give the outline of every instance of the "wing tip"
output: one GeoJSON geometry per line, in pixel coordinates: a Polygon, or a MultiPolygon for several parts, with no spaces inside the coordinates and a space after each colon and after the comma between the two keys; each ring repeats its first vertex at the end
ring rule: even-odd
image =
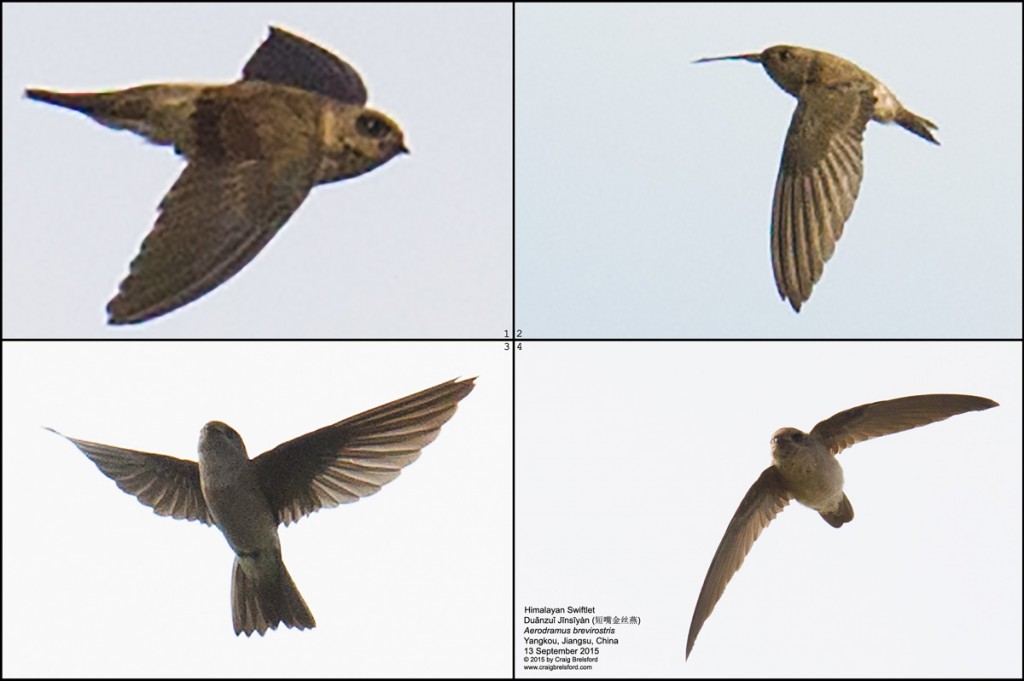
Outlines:
{"type": "Polygon", "coordinates": [[[999,406],[1001,404],[989,398],[979,397],[979,399],[983,401],[983,406],[980,406],[978,410],[986,410],[995,407],[999,406]]]}
{"type": "Polygon", "coordinates": [[[152,307],[138,308],[121,292],[109,301],[106,307],[107,317],[107,324],[113,326],[124,326],[141,323],[162,315],[170,310],[161,311],[152,307]]]}

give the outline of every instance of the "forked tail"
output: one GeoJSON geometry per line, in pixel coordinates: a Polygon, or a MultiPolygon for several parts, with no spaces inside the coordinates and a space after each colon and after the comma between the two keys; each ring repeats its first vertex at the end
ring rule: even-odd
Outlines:
{"type": "Polygon", "coordinates": [[[905,109],[901,109],[895,118],[895,122],[909,131],[937,145],[941,144],[934,137],[929,129],[938,129],[938,126],[931,121],[915,114],[905,109]]]}
{"type": "Polygon", "coordinates": [[[255,631],[261,635],[268,629],[276,629],[280,622],[291,628],[303,629],[314,628],[316,623],[309,609],[294,583],[283,563],[278,558],[276,574],[263,576],[260,580],[255,580],[244,571],[236,558],[233,568],[232,589],[232,611],[235,634],[244,633],[248,636],[255,631]]]}

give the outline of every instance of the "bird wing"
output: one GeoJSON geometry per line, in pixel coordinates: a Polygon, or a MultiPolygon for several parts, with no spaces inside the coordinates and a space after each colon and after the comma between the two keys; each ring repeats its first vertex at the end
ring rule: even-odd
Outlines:
{"type": "Polygon", "coordinates": [[[840,412],[816,425],[809,435],[819,437],[833,455],[857,443],[873,438],[903,431],[946,419],[952,416],[970,411],[979,411],[998,406],[996,402],[986,398],[968,395],[950,394],[926,394],[865,404],[840,412]]]}
{"type": "Polygon", "coordinates": [[[201,491],[199,469],[196,462],[168,456],[137,451],[71,438],[47,427],[52,432],[68,440],[84,453],[99,469],[102,473],[114,481],[121,490],[136,497],[141,503],[152,508],[156,514],[184,520],[196,520],[208,525],[213,525],[213,520],[201,491]]]}
{"type": "Polygon", "coordinates": [[[343,103],[364,106],[367,100],[367,93],[364,83],[355,69],[332,53],[317,45],[285,30],[271,26],[270,34],[251,57],[243,69],[243,80],[261,80],[290,86],[327,96],[343,103]]]}
{"type": "Polygon", "coordinates": [[[729,524],[712,560],[699,595],[690,624],[686,650],[687,658],[705,621],[710,615],[733,575],[738,571],[754,542],[763,530],[790,501],[791,497],[778,471],[773,465],[764,470],[755,483],[749,488],[729,524]]]}
{"type": "Polygon", "coordinates": [[[863,174],[862,153],[862,134],[872,115],[875,99],[867,85],[859,83],[842,83],[828,86],[811,82],[803,88],[787,134],[773,200],[771,238],[773,268],[778,292],[797,312],[810,295],[813,285],[820,279],[824,264],[832,255],[845,223],[852,212],[863,174]]]}
{"type": "Polygon", "coordinates": [[[197,148],[184,171],[161,202],[157,223],[146,237],[119,291],[107,306],[111,324],[137,323],[163,315],[199,298],[229,279],[256,256],[302,203],[313,186],[319,157],[312,149],[316,143],[315,121],[303,120],[274,94],[240,91],[237,96],[200,97],[195,114],[197,148]],[[259,121],[252,107],[263,108],[259,121]],[[290,125],[281,118],[291,116],[290,125]]]}
{"type": "Polygon", "coordinates": [[[370,410],[281,444],[253,459],[260,484],[279,522],[286,525],[320,509],[353,502],[379,491],[382,486],[398,477],[402,469],[417,459],[422,449],[436,438],[442,425],[452,417],[459,403],[474,387],[474,378],[460,381],[452,380],[370,410]]]}

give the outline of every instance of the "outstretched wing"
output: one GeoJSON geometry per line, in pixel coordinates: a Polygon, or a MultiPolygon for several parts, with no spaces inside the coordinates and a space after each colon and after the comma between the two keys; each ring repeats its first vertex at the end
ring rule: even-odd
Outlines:
{"type": "Polygon", "coordinates": [[[692,617],[687,640],[686,654],[687,658],[704,623],[721,597],[727,584],[740,567],[753,544],[763,530],[789,502],[791,498],[778,471],[774,466],[769,466],[749,489],[730,522],[711,562],[692,617]]]}
{"type": "Polygon", "coordinates": [[[862,134],[873,112],[874,98],[868,89],[855,83],[836,86],[808,85],[802,91],[787,134],[773,201],[771,232],[771,245],[773,268],[778,292],[797,311],[810,296],[813,285],[819,280],[852,211],[863,176],[862,151],[862,134]]]}
{"type": "Polygon", "coordinates": [[[198,143],[189,163],[163,200],[156,224],[144,241],[117,296],[107,306],[111,324],[138,323],[163,315],[199,298],[228,280],[254,258],[304,201],[313,186],[319,158],[314,149],[316,142],[316,114],[292,107],[282,97],[247,84],[224,87],[199,97],[193,119],[198,143]]]}
{"type": "Polygon", "coordinates": [[[833,456],[854,444],[873,438],[903,431],[946,419],[965,412],[983,410],[998,406],[996,402],[982,397],[953,394],[927,394],[900,398],[861,405],[838,413],[819,423],[812,429],[810,436],[819,436],[833,456]]]}
{"type": "Polygon", "coordinates": [[[136,451],[67,437],[55,430],[46,428],[68,440],[83,452],[99,469],[102,473],[114,481],[121,490],[136,497],[143,504],[150,507],[159,515],[188,520],[197,520],[208,525],[213,525],[213,520],[201,491],[198,463],[169,456],[136,451]]]}
{"type": "Polygon", "coordinates": [[[402,469],[417,459],[422,449],[436,438],[442,425],[454,415],[458,404],[474,387],[474,378],[460,381],[452,380],[357,415],[279,445],[253,460],[261,486],[279,522],[287,524],[318,510],[352,502],[377,492],[384,485],[398,477],[402,469]]]}
{"type": "Polygon", "coordinates": [[[364,83],[355,69],[332,53],[313,43],[280,28],[271,27],[269,36],[254,53],[243,69],[243,80],[259,80],[291,86],[323,95],[344,103],[365,106],[367,99],[367,93],[364,83]]]}

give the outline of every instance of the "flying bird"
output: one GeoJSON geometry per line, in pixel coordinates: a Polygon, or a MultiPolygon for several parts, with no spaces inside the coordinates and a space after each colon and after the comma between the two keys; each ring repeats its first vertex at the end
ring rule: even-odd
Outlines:
{"type": "Polygon", "coordinates": [[[153,319],[186,305],[218,287],[250,262],[296,211],[314,186],[359,176],[407,151],[400,126],[383,114],[366,107],[367,91],[359,75],[351,66],[319,46],[277,27],[271,27],[270,34],[244,66],[241,80],[227,85],[155,84],[102,93],[66,93],[30,88],[24,94],[32,99],[79,111],[109,128],[129,130],[158,145],[171,145],[188,163],[161,203],[156,223],[144,241],[115,297],[106,306],[110,324],[133,324],[153,319]]]}
{"type": "Polygon", "coordinates": [[[780,87],[798,100],[785,141],[772,207],[771,246],[773,269],[778,292],[798,313],[822,274],[824,265],[832,256],[858,194],[863,174],[862,137],[868,121],[894,122],[931,143],[939,144],[929,129],[938,129],[933,122],[907,110],[884,84],[852,62],[826,52],[779,44],[758,53],[699,59],[696,63],[724,60],[744,60],[760,64],[780,87]]]}
{"type": "Polygon", "coordinates": [[[843,471],[836,457],[843,450],[862,441],[907,430],[939,421],[964,412],[985,410],[999,405],[988,398],[953,394],[927,394],[865,404],[841,412],[819,423],[808,434],[792,427],[776,430],[771,441],[772,463],[749,489],[730,522],[711,562],[693,613],[686,646],[687,659],[704,623],[710,615],[729,581],[742,564],[753,543],[768,524],[793,499],[817,511],[829,525],[838,528],[854,518],[852,506],[843,489],[843,471]]]}
{"type": "Polygon", "coordinates": [[[232,614],[235,634],[264,633],[282,623],[291,628],[308,629],[317,625],[283,563],[277,525],[288,525],[318,510],[352,502],[375,493],[394,479],[438,436],[440,429],[455,413],[458,403],[473,390],[475,379],[451,380],[282,443],[250,460],[239,433],[220,421],[209,422],[201,429],[197,462],[169,456],[136,451],[64,436],[122,489],[159,515],[200,522],[220,529],[235,555],[232,573],[232,614]]]}

